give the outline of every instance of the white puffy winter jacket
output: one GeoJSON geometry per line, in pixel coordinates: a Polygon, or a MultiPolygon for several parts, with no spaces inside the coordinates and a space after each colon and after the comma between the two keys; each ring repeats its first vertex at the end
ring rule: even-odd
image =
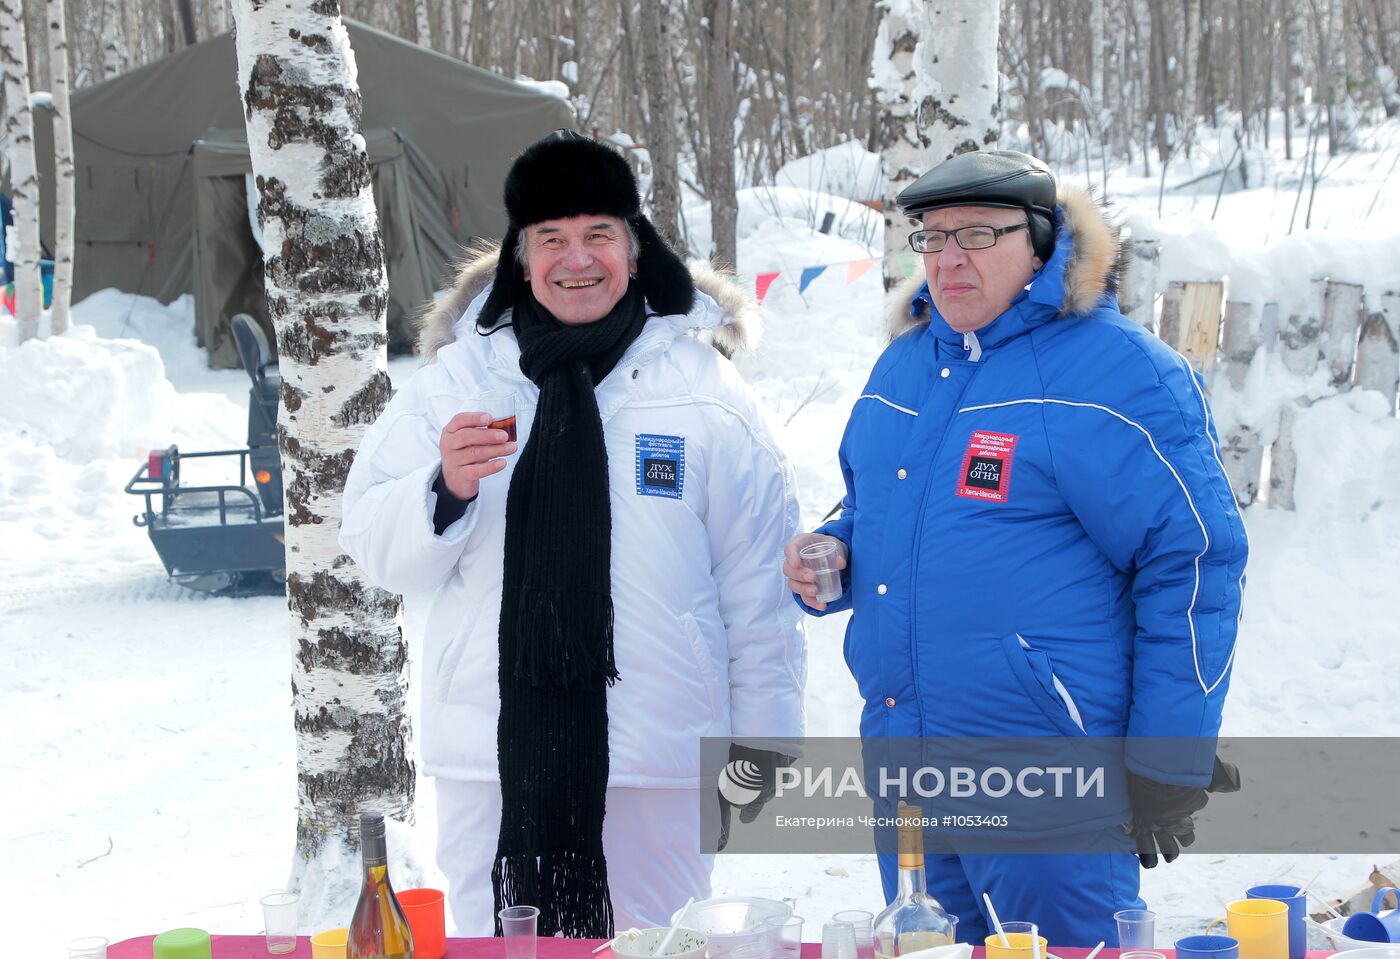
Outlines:
{"type": "MultiPolygon", "coordinates": [[[[798,531],[799,515],[793,473],[767,427],[762,409],[731,363],[695,334],[736,320],[710,296],[700,291],[689,316],[653,316],[597,391],[609,462],[612,520],[611,578],[615,610],[615,656],[620,679],[608,692],[610,786],[694,788],[698,786],[700,737],[798,737],[804,728],[805,635],[781,573],[783,544],[798,531]]],[[[445,323],[432,335],[448,342],[397,393],[362,442],[346,484],[340,544],[378,585],[396,592],[436,592],[427,625],[422,697],[421,750],[426,774],[464,780],[497,780],[498,638],[507,491],[518,452],[504,471],[486,478],[464,517],[436,536],[432,485],[440,472],[439,436],[447,420],[483,390],[510,390],[516,397],[519,450],[530,436],[539,390],[519,371],[519,347],[509,327],[484,337],[474,329],[482,293],[444,336],[445,323]]],[[[696,280],[733,306],[736,287],[711,275],[696,280]]]]}

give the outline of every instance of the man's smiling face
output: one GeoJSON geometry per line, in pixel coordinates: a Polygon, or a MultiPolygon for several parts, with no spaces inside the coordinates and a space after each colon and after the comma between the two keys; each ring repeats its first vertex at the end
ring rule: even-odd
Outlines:
{"type": "Polygon", "coordinates": [[[567,325],[579,325],[594,322],[606,316],[626,292],[634,257],[624,222],[615,216],[584,215],[544,221],[526,228],[523,239],[528,264],[524,274],[536,299],[560,322],[567,325]]]}

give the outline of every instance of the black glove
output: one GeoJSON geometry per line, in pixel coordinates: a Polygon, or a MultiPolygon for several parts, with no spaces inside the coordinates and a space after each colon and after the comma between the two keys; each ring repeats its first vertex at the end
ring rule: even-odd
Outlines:
{"type": "Polygon", "coordinates": [[[1128,789],[1133,818],[1131,825],[1123,827],[1135,837],[1138,857],[1143,868],[1154,868],[1158,862],[1158,851],[1168,864],[1178,857],[1181,848],[1190,846],[1195,840],[1193,815],[1206,806],[1210,793],[1226,793],[1238,791],[1241,783],[1238,768],[1216,756],[1211,781],[1206,788],[1163,784],[1128,772],[1128,789]]]}
{"type": "MultiPolygon", "coordinates": [[[[777,769],[793,764],[793,759],[776,752],[756,749],[733,743],[730,748],[730,766],[726,767],[726,776],[735,762],[748,763],[752,766],[741,766],[736,771],[745,783],[757,781],[759,790],[758,795],[740,808],[740,819],[744,824],[756,820],[764,805],[775,796],[777,769]]],[[[716,851],[722,851],[726,846],[729,835],[732,811],[735,805],[726,799],[722,790],[719,795],[720,817],[720,832],[716,851]]]]}

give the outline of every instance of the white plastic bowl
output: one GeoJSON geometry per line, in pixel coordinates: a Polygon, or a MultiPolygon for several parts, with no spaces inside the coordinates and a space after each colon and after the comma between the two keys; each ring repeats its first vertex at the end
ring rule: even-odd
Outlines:
{"type": "Polygon", "coordinates": [[[1339,952],[1346,951],[1348,955],[1347,959],[1400,959],[1400,944],[1388,944],[1353,939],[1343,934],[1342,929],[1346,918],[1331,918],[1321,923],[1306,916],[1305,924],[1321,933],[1327,940],[1333,949],[1339,952]],[[1353,957],[1352,953],[1358,950],[1368,950],[1368,955],[1353,957]]]}
{"type": "MultiPolygon", "coordinates": [[[[669,927],[653,927],[640,930],[634,938],[621,935],[615,939],[611,949],[614,956],[635,959],[652,956],[654,950],[669,931],[669,927]]],[[[668,959],[700,959],[705,953],[707,945],[707,935],[692,928],[680,927],[664,955],[668,959]]]]}
{"type": "MultiPolygon", "coordinates": [[[[744,943],[757,941],[764,936],[764,921],[771,917],[786,917],[791,915],[792,907],[784,902],[756,897],[724,897],[699,901],[691,905],[686,913],[684,927],[705,933],[708,937],[707,959],[726,959],[735,948],[744,943]]],[[[680,914],[678,910],[671,918],[674,923],[680,914]]]]}

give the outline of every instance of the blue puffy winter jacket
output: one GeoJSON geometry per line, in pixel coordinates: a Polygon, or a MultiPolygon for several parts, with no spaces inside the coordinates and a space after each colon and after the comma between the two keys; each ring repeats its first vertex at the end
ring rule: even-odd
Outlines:
{"type": "Polygon", "coordinates": [[[1128,747],[1127,768],[1154,780],[1185,785],[1207,784],[1236,641],[1247,541],[1224,470],[1202,383],[1182,357],[1118,311],[1109,283],[1118,248],[1111,229],[1089,196],[1062,189],[1055,253],[1001,316],[967,337],[952,330],[933,307],[926,285],[914,296],[910,325],[880,357],[850,417],[839,453],[847,490],[840,516],[820,529],[851,547],[850,588],[827,612],[854,607],[843,651],[865,702],[862,736],[1071,736],[1202,737],[1199,748],[1166,754],[1128,747]]]}

